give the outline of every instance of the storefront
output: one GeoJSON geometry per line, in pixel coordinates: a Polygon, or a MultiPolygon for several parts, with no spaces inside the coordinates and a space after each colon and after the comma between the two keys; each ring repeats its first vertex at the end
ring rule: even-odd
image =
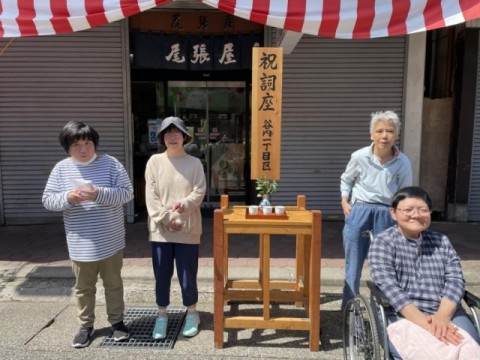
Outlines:
{"type": "MultiPolygon", "coordinates": [[[[149,156],[159,150],[155,134],[160,120],[169,114],[184,118],[194,138],[186,150],[203,161],[208,187],[204,208],[216,208],[220,194],[229,194],[231,202],[250,203],[258,201],[249,173],[251,68],[248,58],[252,46],[281,46],[287,49],[291,33],[254,23],[191,1],[182,1],[176,8],[162,6],[125,19],[91,29],[62,35],[0,39],[0,49],[6,49],[0,58],[0,224],[28,224],[60,221],[61,214],[46,211],[41,204],[41,196],[49,173],[54,164],[66,155],[58,144],[57,136],[62,126],[70,119],[89,121],[100,133],[100,151],[116,156],[126,167],[135,185],[135,204],[129,204],[126,212],[128,221],[134,221],[143,214],[143,171],[149,156]]],[[[309,208],[321,209],[325,219],[343,219],[339,198],[339,178],[352,152],[369,143],[368,124],[371,112],[388,109],[396,111],[404,122],[400,145],[413,161],[418,181],[421,152],[421,128],[424,70],[422,64],[426,43],[423,34],[365,39],[336,39],[307,35],[296,36],[290,51],[284,51],[281,163],[280,187],[271,200],[278,204],[294,204],[297,193],[307,195],[309,208]]],[[[479,192],[472,181],[471,198],[479,192]]],[[[479,142],[477,125],[472,146],[479,142]]],[[[472,164],[479,158],[475,149],[472,164]]]]}
{"type": "Polygon", "coordinates": [[[144,210],[144,171],[146,162],[152,154],[164,150],[158,147],[157,133],[162,119],[168,116],[177,116],[184,119],[193,139],[185,147],[188,153],[199,158],[203,162],[207,183],[207,191],[203,206],[208,209],[218,206],[220,195],[228,194],[233,202],[245,203],[252,192],[249,174],[249,163],[250,119],[251,59],[252,47],[263,45],[264,27],[217,11],[194,12],[190,11],[153,10],[132,17],[129,22],[131,69],[131,89],[134,145],[133,149],[134,179],[136,194],[136,212],[141,215],[144,210]]]}

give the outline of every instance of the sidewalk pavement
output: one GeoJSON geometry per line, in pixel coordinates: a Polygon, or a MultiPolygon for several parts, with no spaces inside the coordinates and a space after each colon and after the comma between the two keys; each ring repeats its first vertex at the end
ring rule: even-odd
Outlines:
{"type": "MultiPolygon", "coordinates": [[[[0,226],[0,276],[19,277],[71,277],[70,264],[65,239],[63,224],[47,224],[49,225],[0,226]]],[[[434,222],[430,228],[447,235],[461,258],[465,277],[468,284],[480,284],[480,279],[477,275],[480,271],[480,223],[458,223],[434,222]]],[[[322,227],[321,281],[323,285],[332,285],[339,286],[343,284],[343,275],[344,257],[342,241],[343,221],[324,221],[322,227]]],[[[134,278],[146,278],[153,279],[151,268],[151,253],[146,223],[126,224],[126,246],[124,254],[124,276],[134,278]]],[[[229,266],[240,270],[242,274],[252,272],[252,276],[258,272],[258,237],[254,235],[233,235],[229,241],[229,266]]],[[[271,264],[273,277],[286,277],[294,266],[295,246],[294,236],[272,235],[271,264]]],[[[213,281],[213,219],[204,217],[202,241],[200,248],[199,268],[199,281],[213,281]]],[[[368,272],[365,265],[363,279],[368,279],[368,272]]]]}
{"type": "MultiPolygon", "coordinates": [[[[252,358],[285,359],[313,358],[342,359],[342,341],[340,305],[343,276],[342,222],[324,222],[322,232],[321,286],[321,342],[320,353],[313,353],[308,350],[308,332],[241,329],[227,329],[224,334],[224,349],[213,349],[213,220],[206,217],[200,253],[199,284],[199,309],[202,321],[200,334],[190,340],[180,335],[174,348],[170,350],[128,348],[99,348],[103,336],[108,335],[108,324],[105,318],[103,289],[99,285],[97,296],[98,309],[96,326],[99,335],[87,349],[73,349],[70,344],[78,328],[75,318],[75,301],[72,289],[73,279],[67,252],[62,224],[0,227],[0,325],[3,330],[0,340],[0,352],[5,359],[34,358],[38,359],[129,358],[233,359],[252,358]]],[[[154,286],[146,223],[126,224],[127,236],[123,274],[125,281],[125,298],[127,307],[155,307],[154,286]]],[[[480,224],[476,223],[433,223],[431,228],[448,235],[461,258],[469,290],[480,295],[480,224]]],[[[255,278],[258,273],[258,247],[257,236],[233,236],[230,241],[229,271],[230,277],[255,278]]],[[[294,237],[282,236],[272,236],[271,273],[272,278],[289,278],[294,270],[294,237]]],[[[178,282],[173,280],[171,306],[181,306],[181,297],[178,282]]],[[[294,306],[280,305],[283,311],[291,312],[298,311],[294,306]]],[[[365,266],[362,280],[370,278],[365,266]]],[[[226,306],[224,311],[237,311],[234,307],[226,306]]],[[[368,293],[363,285],[361,293],[368,293]]]]}

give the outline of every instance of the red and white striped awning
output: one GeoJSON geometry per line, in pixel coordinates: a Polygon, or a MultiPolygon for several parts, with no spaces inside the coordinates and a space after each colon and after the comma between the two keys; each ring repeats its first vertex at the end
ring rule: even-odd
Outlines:
{"type": "Polygon", "coordinates": [[[375,38],[402,35],[445,27],[457,24],[480,17],[480,0],[289,0],[203,0],[202,2],[239,17],[270,26],[317,36],[336,38],[375,38]]]}
{"type": "MultiPolygon", "coordinates": [[[[317,36],[336,38],[373,38],[402,35],[455,25],[470,20],[480,18],[480,0],[198,0],[198,1],[230,14],[255,22],[270,26],[317,36]]],[[[14,37],[58,34],[84,30],[122,19],[146,10],[171,2],[173,0],[0,0],[0,37],[14,37]]]]}
{"type": "Polygon", "coordinates": [[[85,30],[116,21],[166,3],[170,3],[173,0],[0,0],[0,37],[13,37],[47,35],[51,35],[85,30]]]}

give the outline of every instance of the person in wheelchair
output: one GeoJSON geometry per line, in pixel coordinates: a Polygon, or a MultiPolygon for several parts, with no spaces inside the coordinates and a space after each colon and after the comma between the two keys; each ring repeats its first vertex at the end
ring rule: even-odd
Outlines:
{"type": "MultiPolygon", "coordinates": [[[[403,318],[426,330],[432,335],[431,339],[437,349],[447,346],[458,346],[467,341],[475,347],[480,343],[479,334],[460,304],[465,290],[465,282],[459,258],[448,237],[440,233],[428,230],[431,223],[431,200],[427,192],[419,187],[411,186],[400,189],[394,194],[390,211],[397,224],[375,236],[370,246],[368,257],[368,262],[372,280],[382,292],[391,305],[391,310],[387,310],[388,325],[403,318]],[[475,340],[477,344],[467,337],[469,336],[475,340]]],[[[395,359],[402,359],[401,355],[389,338],[390,355],[395,359]]],[[[477,352],[480,354],[480,345],[477,352]]],[[[423,332],[429,338],[431,337],[423,332]]]]}

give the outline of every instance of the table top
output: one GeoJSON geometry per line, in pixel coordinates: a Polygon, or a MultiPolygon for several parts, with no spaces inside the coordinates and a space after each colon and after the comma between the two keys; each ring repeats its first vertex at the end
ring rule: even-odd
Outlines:
{"type": "Polygon", "coordinates": [[[242,225],[249,226],[251,225],[264,227],[293,226],[307,226],[312,224],[312,215],[311,211],[292,206],[286,206],[285,211],[288,218],[287,219],[281,218],[277,219],[268,218],[264,219],[260,218],[247,218],[246,213],[248,206],[237,205],[237,206],[229,207],[223,210],[224,220],[224,225],[242,225]]]}

